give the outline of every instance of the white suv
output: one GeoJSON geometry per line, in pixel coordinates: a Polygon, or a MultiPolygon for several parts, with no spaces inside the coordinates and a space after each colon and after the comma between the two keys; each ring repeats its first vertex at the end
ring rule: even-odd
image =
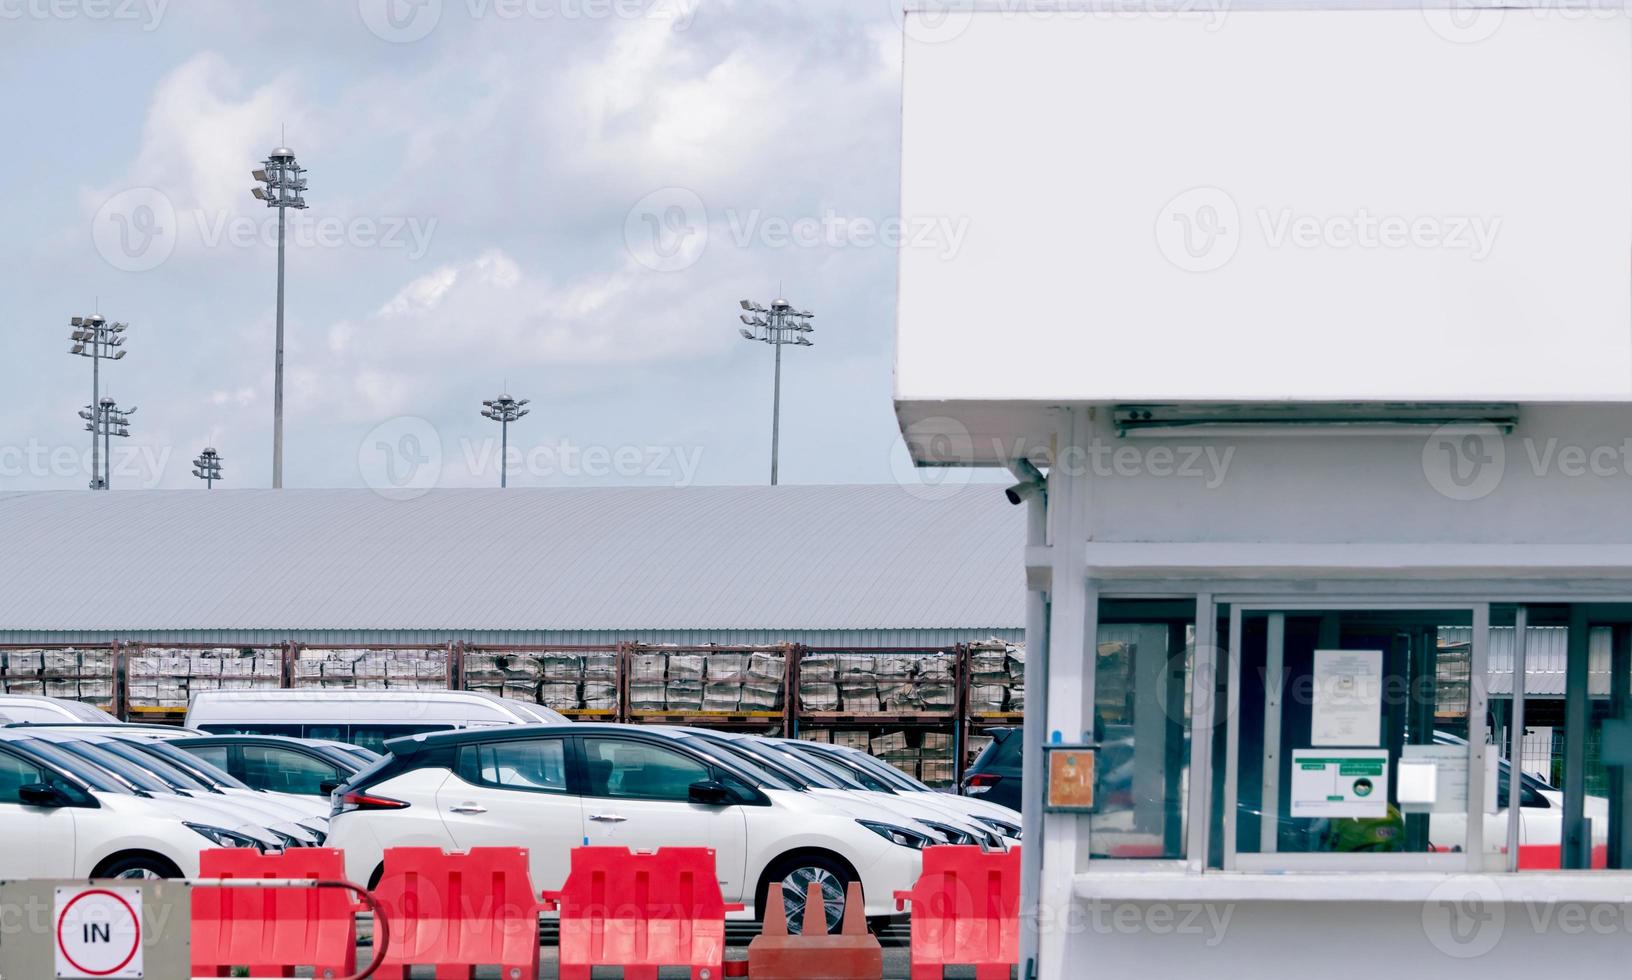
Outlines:
{"type": "MultiPolygon", "coordinates": [[[[842,896],[849,881],[862,882],[866,915],[876,921],[894,915],[893,891],[909,889],[921,873],[923,847],[935,842],[929,835],[885,818],[862,818],[812,794],[764,783],[745,774],[725,756],[654,730],[628,726],[580,723],[569,726],[513,726],[421,735],[388,743],[388,756],[336,791],[328,844],[344,850],[350,879],[377,883],[384,847],[427,846],[455,849],[489,846],[526,846],[534,889],[560,889],[568,875],[572,848],[585,844],[652,850],[670,845],[714,848],[724,900],[750,906],[742,916],[757,916],[769,894],[803,902],[806,884],[819,882],[826,893],[842,896]]],[[[842,914],[842,903],[828,902],[830,920],[842,914]]]]}

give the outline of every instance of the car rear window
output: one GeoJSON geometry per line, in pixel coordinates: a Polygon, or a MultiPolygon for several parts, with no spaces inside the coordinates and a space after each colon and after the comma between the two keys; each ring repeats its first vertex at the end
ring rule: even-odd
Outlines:
{"type": "Polygon", "coordinates": [[[980,762],[980,768],[994,768],[1019,769],[1021,765],[1023,740],[1018,732],[1010,732],[996,736],[986,755],[980,762]]]}

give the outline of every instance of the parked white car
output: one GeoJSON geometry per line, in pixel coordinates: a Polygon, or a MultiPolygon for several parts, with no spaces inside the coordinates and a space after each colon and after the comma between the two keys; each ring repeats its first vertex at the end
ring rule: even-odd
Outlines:
{"type": "Polygon", "coordinates": [[[94,771],[63,763],[50,748],[35,740],[0,736],[0,839],[13,843],[0,849],[0,879],[49,878],[147,878],[197,876],[200,850],[219,847],[264,847],[267,843],[221,824],[219,816],[179,798],[149,798],[98,780],[94,771]]]}
{"type": "Polygon", "coordinates": [[[802,909],[807,883],[816,882],[841,900],[827,903],[830,920],[842,915],[844,887],[853,880],[862,882],[866,916],[876,919],[894,915],[893,891],[910,888],[921,872],[923,847],[936,842],[929,836],[885,817],[863,819],[811,793],[757,786],[726,758],[649,728],[601,724],[490,728],[414,736],[389,744],[389,756],[336,791],[329,844],[345,851],[348,876],[359,882],[377,882],[386,846],[428,846],[456,849],[492,845],[528,847],[534,889],[559,889],[568,875],[571,849],[583,844],[652,849],[668,846],[705,846],[716,850],[717,875],[726,901],[746,903],[750,910],[731,917],[757,916],[768,897],[802,909]]]}
{"type": "Polygon", "coordinates": [[[983,800],[935,790],[898,769],[858,749],[844,746],[787,739],[784,743],[788,748],[819,757],[832,759],[848,766],[860,776],[870,776],[888,786],[896,793],[946,808],[994,829],[1011,843],[1017,843],[1021,836],[1021,815],[1010,808],[983,800]]]}
{"type": "Polygon", "coordinates": [[[946,843],[984,846],[999,850],[1005,846],[1001,837],[993,828],[969,819],[955,809],[935,805],[931,802],[896,793],[877,781],[867,784],[847,770],[796,754],[782,741],[757,736],[687,728],[688,736],[725,744],[751,755],[764,764],[771,765],[801,788],[843,801],[858,802],[873,812],[911,820],[928,827],[946,843]]]}
{"type": "Polygon", "coordinates": [[[276,850],[292,844],[287,837],[279,834],[239,808],[226,804],[196,799],[172,792],[160,782],[145,774],[134,774],[131,768],[103,758],[88,757],[82,752],[68,751],[68,747],[37,738],[37,733],[0,730],[0,740],[31,756],[47,761],[69,772],[99,792],[128,794],[151,800],[158,806],[183,819],[226,829],[262,850],[276,850]]]}
{"type": "Polygon", "coordinates": [[[313,818],[309,808],[291,806],[268,794],[260,794],[253,790],[209,785],[184,768],[135,744],[99,733],[43,728],[30,731],[30,735],[111,772],[137,788],[156,795],[172,795],[196,801],[268,829],[276,836],[280,847],[318,846],[326,837],[326,825],[305,823],[313,818]]]}

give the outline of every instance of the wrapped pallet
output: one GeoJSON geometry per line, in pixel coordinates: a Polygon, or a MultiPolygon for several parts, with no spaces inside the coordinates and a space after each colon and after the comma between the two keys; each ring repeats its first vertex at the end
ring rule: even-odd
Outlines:
{"type": "Polygon", "coordinates": [[[783,693],[780,681],[761,681],[751,677],[741,688],[740,699],[742,711],[767,711],[781,708],[783,701],[783,693]]]}
{"type": "Polygon", "coordinates": [[[728,652],[710,653],[706,658],[705,675],[707,681],[718,684],[741,684],[747,679],[748,655],[743,653],[728,652]]]}
{"type": "Polygon", "coordinates": [[[703,690],[702,711],[733,713],[739,711],[741,705],[742,685],[738,682],[719,683],[710,681],[705,683],[703,690]]]}
{"type": "Polygon", "coordinates": [[[595,711],[614,711],[617,706],[617,687],[615,683],[585,680],[582,688],[581,707],[586,710],[595,711]]]}
{"type": "Polygon", "coordinates": [[[618,655],[611,653],[589,653],[583,657],[583,678],[586,683],[608,684],[615,685],[618,678],[618,655]]]}
{"type": "Polygon", "coordinates": [[[701,682],[704,678],[705,657],[698,654],[681,654],[677,653],[667,656],[667,676],[671,681],[680,680],[701,682]]]}
{"type": "Polygon", "coordinates": [[[498,658],[494,655],[470,653],[464,657],[464,672],[467,685],[474,690],[478,684],[487,684],[493,682],[502,682],[504,673],[497,663],[498,658]]]}
{"type": "Polygon", "coordinates": [[[838,655],[830,653],[805,654],[799,661],[799,676],[802,681],[824,682],[831,683],[837,681],[838,671],[838,655]]]}
{"type": "Polygon", "coordinates": [[[703,683],[699,680],[676,680],[671,677],[666,688],[666,710],[674,712],[693,712],[703,710],[703,683]]]}
{"type": "Polygon", "coordinates": [[[5,656],[4,671],[6,676],[22,679],[38,679],[43,668],[43,653],[39,651],[8,651],[5,656]]]}
{"type": "Polygon", "coordinates": [[[799,687],[800,703],[806,711],[837,711],[840,703],[839,687],[832,683],[814,683],[802,679],[799,687]]]}

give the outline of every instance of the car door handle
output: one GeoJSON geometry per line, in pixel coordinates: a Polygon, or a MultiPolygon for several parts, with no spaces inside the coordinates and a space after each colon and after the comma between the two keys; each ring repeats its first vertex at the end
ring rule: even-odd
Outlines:
{"type": "Polygon", "coordinates": [[[617,823],[626,822],[627,818],[621,815],[609,814],[596,814],[589,817],[591,821],[606,823],[617,823]]]}
{"type": "Polygon", "coordinates": [[[449,807],[450,812],[459,814],[472,815],[481,814],[487,812],[487,808],[474,803],[464,803],[449,807]]]}

